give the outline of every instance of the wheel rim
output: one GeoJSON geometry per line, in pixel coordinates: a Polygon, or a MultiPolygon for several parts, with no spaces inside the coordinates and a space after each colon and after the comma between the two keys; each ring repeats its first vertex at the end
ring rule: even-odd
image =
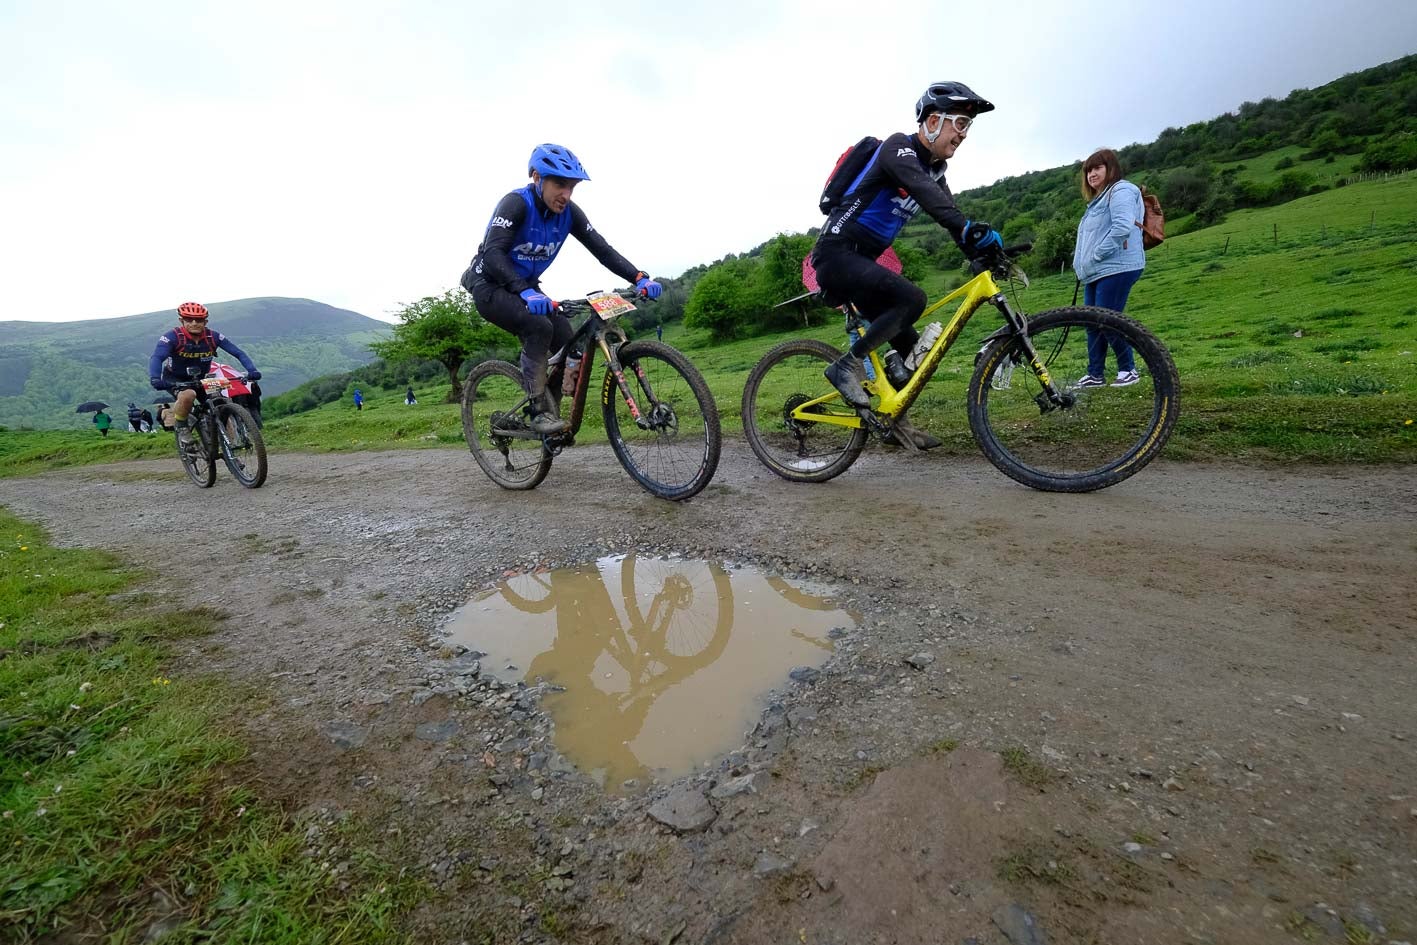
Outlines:
{"type": "Polygon", "coordinates": [[[233,413],[225,416],[219,427],[219,435],[223,460],[234,477],[243,485],[248,485],[256,481],[260,474],[256,444],[244,421],[233,413]]]}
{"type": "Polygon", "coordinates": [[[214,460],[209,458],[199,438],[194,430],[193,439],[196,449],[186,450],[182,449],[179,439],[178,449],[181,462],[186,473],[197,485],[204,488],[210,486],[214,479],[214,460]]]}
{"type": "Polygon", "coordinates": [[[614,439],[624,462],[633,467],[643,483],[654,490],[671,493],[688,489],[701,479],[710,452],[711,421],[688,380],[673,363],[654,352],[640,352],[622,366],[640,417],[636,419],[610,374],[604,382],[610,386],[607,411],[615,429],[607,431],[614,439]]]}
{"type": "MultiPolygon", "coordinates": [[[[759,455],[767,463],[792,473],[808,474],[827,469],[853,448],[859,433],[858,429],[827,423],[817,423],[792,418],[791,413],[804,404],[830,393],[831,389],[822,372],[830,361],[820,353],[787,353],[764,373],[748,404],[744,422],[753,427],[754,443],[761,451],[759,455]]],[[[827,416],[855,417],[856,413],[835,396],[831,400],[811,406],[807,412],[827,416]]]]}
{"type": "Polygon", "coordinates": [[[1058,480],[1081,479],[1124,468],[1155,448],[1168,394],[1154,381],[1158,375],[1168,376],[1169,369],[1152,350],[1133,347],[1138,382],[1116,387],[1116,352],[1110,343],[1106,360],[1109,371],[1102,386],[1083,386],[1078,383],[1088,372],[1088,329],[1077,321],[1062,321],[1033,332],[1030,337],[1054,384],[1065,393],[1065,407],[1042,410],[1043,386],[1027,362],[1021,345],[996,346],[985,353],[986,371],[978,390],[985,435],[1007,459],[1038,476],[1058,480]]]}
{"type": "Polygon", "coordinates": [[[467,434],[470,449],[481,468],[498,483],[513,486],[528,484],[539,478],[544,457],[544,450],[540,439],[502,435],[498,431],[527,432],[525,413],[517,406],[527,397],[518,380],[499,371],[470,376],[465,394],[467,434]]]}

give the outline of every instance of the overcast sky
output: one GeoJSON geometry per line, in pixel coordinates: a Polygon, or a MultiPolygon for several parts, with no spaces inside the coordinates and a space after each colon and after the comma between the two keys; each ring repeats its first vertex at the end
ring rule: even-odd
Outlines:
{"type": "MultiPolygon", "coordinates": [[[[661,0],[561,3],[130,0],[0,0],[0,319],[59,320],[111,317],[253,296],[302,296],[388,319],[403,303],[456,286],[499,197],[525,183],[526,156],[542,140],[575,150],[592,177],[574,195],[598,229],[638,267],[666,276],[820,222],[814,200],[837,154],[863,134],[913,130],[913,103],[932,80],[961,79],[999,107],[974,127],[947,175],[956,192],[1006,176],[1078,160],[1095,147],[1153,140],[1157,133],[1417,51],[1417,0],[1205,0],[1117,3],[776,0],[728,0],[683,6],[661,0]]],[[[542,283],[553,296],[567,297],[616,282],[572,241],[542,283]]]]}

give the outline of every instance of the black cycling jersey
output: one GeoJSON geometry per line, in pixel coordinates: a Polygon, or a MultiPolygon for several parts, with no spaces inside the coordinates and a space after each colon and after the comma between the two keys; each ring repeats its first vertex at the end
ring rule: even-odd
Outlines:
{"type": "Polygon", "coordinates": [[[823,227],[821,239],[839,238],[857,244],[859,251],[873,259],[886,249],[909,220],[922,209],[948,230],[958,243],[967,220],[957,207],[944,178],[946,161],[932,162],[927,146],[914,134],[896,133],[884,140],[871,160],[850,187],[842,204],[831,211],[823,227]]]}
{"type": "Polygon", "coordinates": [[[464,278],[464,285],[471,291],[472,285],[481,282],[501,287],[517,294],[529,288],[538,288],[540,275],[559,252],[567,235],[573,236],[586,247],[601,264],[628,283],[634,283],[640,272],[614,249],[590,224],[584,212],[572,201],[561,214],[553,213],[535,191],[534,184],[505,195],[496,207],[476,256],[464,278]]]}

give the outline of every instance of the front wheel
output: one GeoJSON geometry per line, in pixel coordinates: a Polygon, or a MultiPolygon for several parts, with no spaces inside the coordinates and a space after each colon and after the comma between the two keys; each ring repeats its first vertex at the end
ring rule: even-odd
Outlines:
{"type": "Polygon", "coordinates": [[[226,466],[241,486],[250,489],[259,488],[265,481],[268,473],[267,456],[263,436],[255,420],[247,409],[234,403],[226,403],[217,407],[217,444],[226,466]]]}
{"type": "Polygon", "coordinates": [[[968,414],[972,433],[987,458],[1006,475],[1035,489],[1056,492],[1087,492],[1110,486],[1138,472],[1158,454],[1169,438],[1178,417],[1179,378],[1173,360],[1162,343],[1139,323],[1115,311],[1091,307],[1068,307],[1047,311],[1028,320],[1028,336],[1047,375],[1063,395],[1062,405],[1051,403],[1018,335],[1005,335],[992,342],[980,353],[968,391],[968,414]],[[1134,360],[1135,374],[1096,384],[1089,371],[1089,344],[1097,351],[1105,347],[1107,364],[1118,371],[1117,358],[1134,360]]]}
{"type": "Polygon", "coordinates": [[[533,435],[526,423],[528,418],[522,408],[526,401],[520,369],[505,361],[486,361],[474,366],[464,384],[461,410],[464,436],[470,451],[483,472],[498,485],[509,490],[529,490],[542,483],[550,469],[553,456],[543,448],[541,437],[533,435]]]}
{"type": "Polygon", "coordinates": [[[823,341],[796,338],[773,347],[753,368],[745,384],[741,408],[744,433],[753,452],[772,472],[793,482],[824,482],[842,473],[853,464],[862,452],[868,436],[855,410],[843,402],[823,374],[826,367],[841,356],[841,352],[823,341]],[[792,416],[800,406],[825,397],[804,412],[822,416],[820,422],[792,416]]]}
{"type": "Polygon", "coordinates": [[[201,417],[192,427],[188,445],[184,448],[182,441],[174,431],[177,452],[185,472],[199,488],[210,488],[214,483],[216,474],[215,463],[215,451],[210,443],[211,435],[208,431],[208,425],[205,417],[201,417]]]}
{"type": "Polygon", "coordinates": [[[697,494],[709,483],[717,468],[721,446],[721,429],[717,408],[704,378],[688,359],[676,349],[656,341],[643,340],[622,345],[616,353],[631,395],[629,401],[622,395],[615,372],[608,368],[601,390],[602,410],[607,437],[618,459],[633,478],[652,495],[669,500],[685,500],[697,494]]]}

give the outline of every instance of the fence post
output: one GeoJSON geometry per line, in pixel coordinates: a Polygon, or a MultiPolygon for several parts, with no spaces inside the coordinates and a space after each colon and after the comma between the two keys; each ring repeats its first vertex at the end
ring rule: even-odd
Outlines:
{"type": "Polygon", "coordinates": [[[1277,221],[1273,226],[1273,242],[1277,244],[1277,221]]]}
{"type": "Polygon", "coordinates": [[[1222,255],[1226,255],[1228,252],[1228,248],[1230,240],[1230,236],[1227,235],[1224,245],[1222,249],[1222,255]]]}

